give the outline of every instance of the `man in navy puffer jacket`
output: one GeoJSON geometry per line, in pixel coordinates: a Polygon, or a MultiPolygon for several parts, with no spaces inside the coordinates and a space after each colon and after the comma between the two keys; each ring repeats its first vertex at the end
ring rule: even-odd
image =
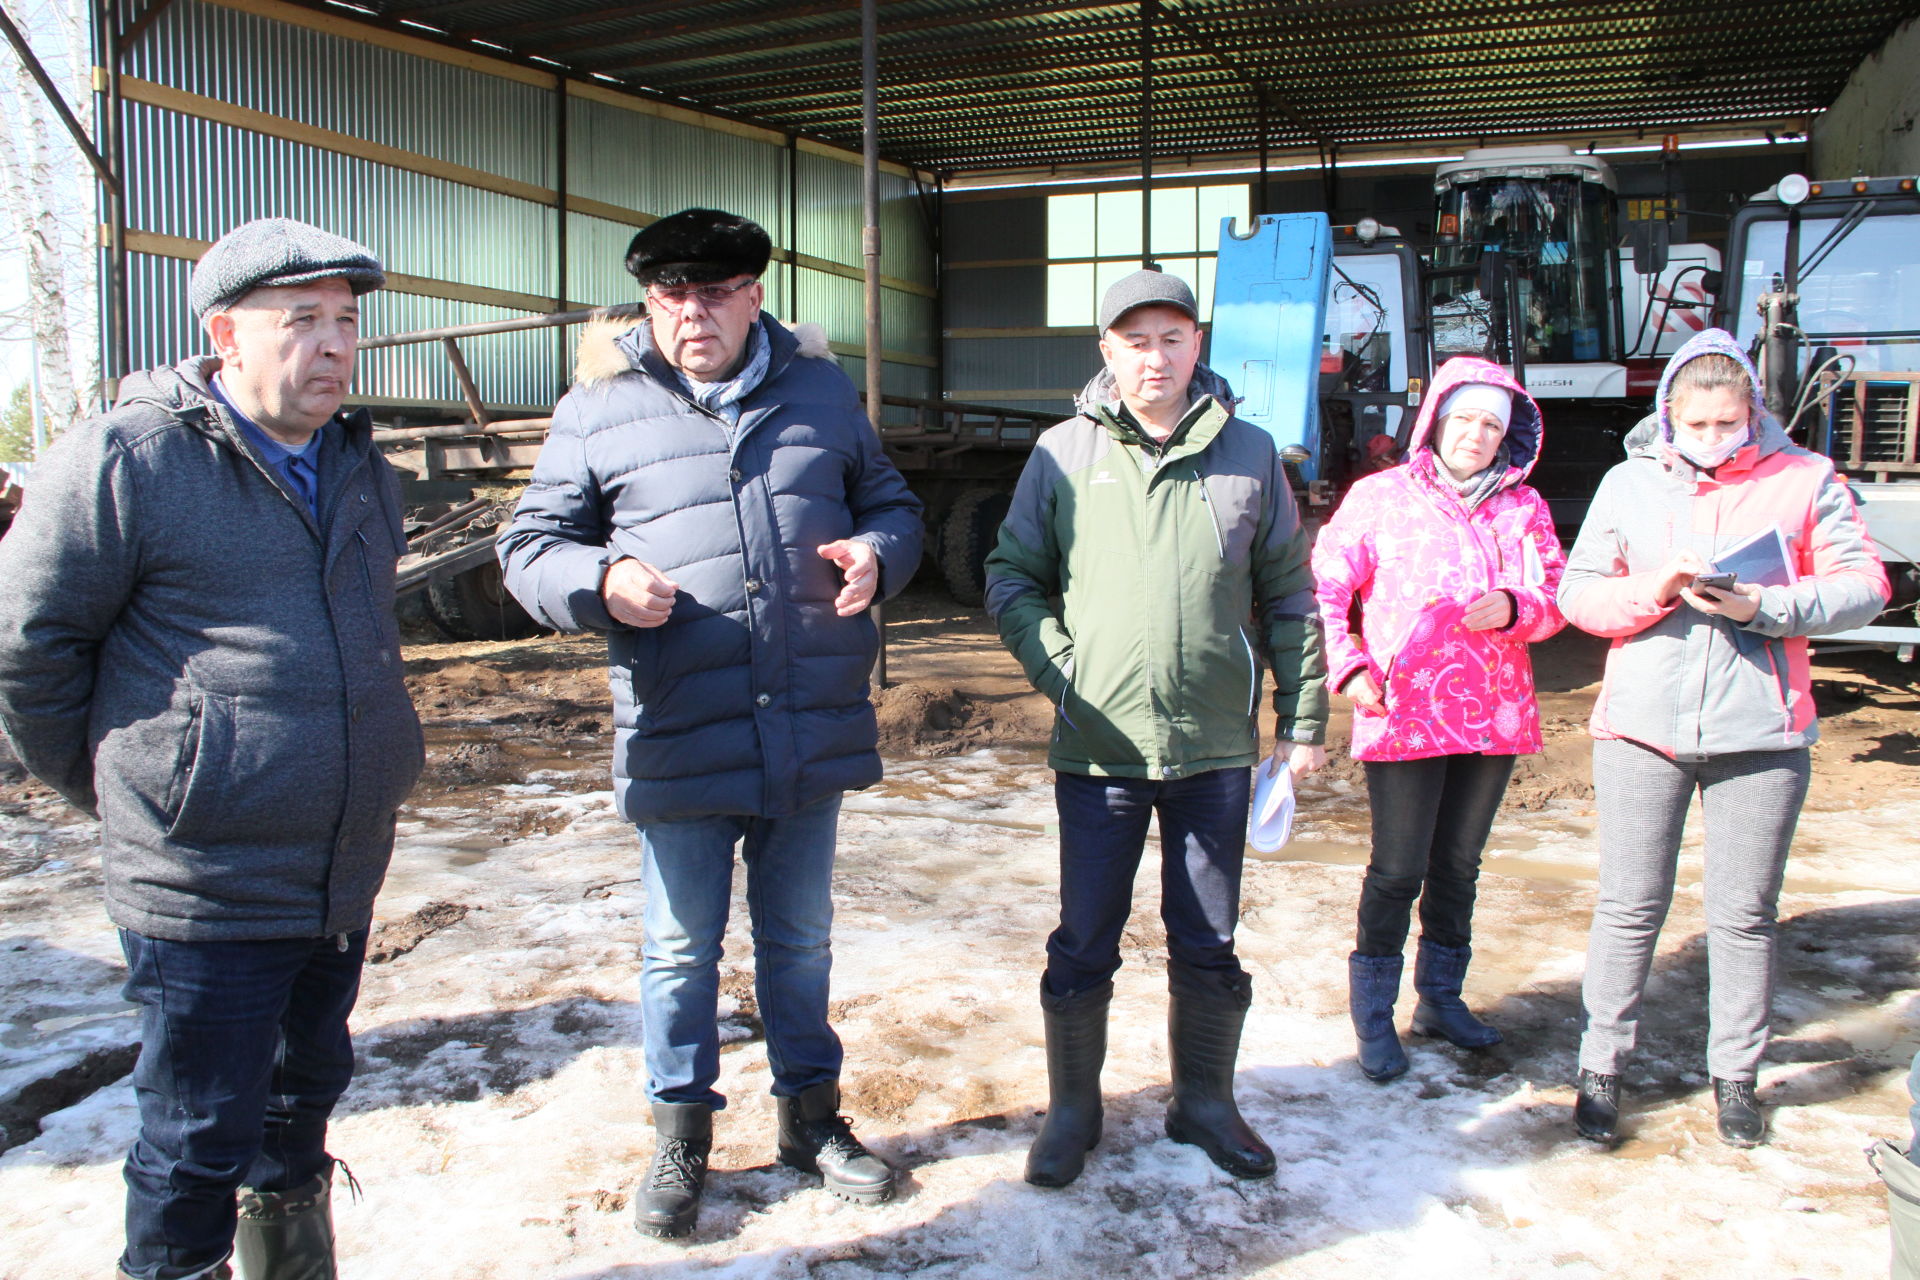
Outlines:
{"type": "Polygon", "coordinates": [[[884,454],[853,389],[816,330],[794,333],[760,311],[771,240],[757,224],[720,211],[692,208],[655,223],[633,238],[626,265],[646,290],[648,318],[631,328],[596,324],[583,337],[575,387],[562,399],[531,482],[498,548],[509,588],[535,616],[565,631],[606,630],[617,734],[613,761],[619,807],[641,832],[647,893],[642,991],[645,1048],[658,1149],[634,1202],[638,1230],[673,1237],[692,1230],[706,1169],[719,1068],[716,1001],[735,845],[743,843],[756,954],[756,990],[780,1116],[779,1158],[821,1176],[834,1193],[871,1204],[891,1198],[892,1170],[858,1143],[838,1111],[841,1046],[828,1021],[832,867],[841,794],[880,780],[876,727],[867,684],[878,640],[867,606],[900,590],[918,566],[922,508],[884,454]]]}

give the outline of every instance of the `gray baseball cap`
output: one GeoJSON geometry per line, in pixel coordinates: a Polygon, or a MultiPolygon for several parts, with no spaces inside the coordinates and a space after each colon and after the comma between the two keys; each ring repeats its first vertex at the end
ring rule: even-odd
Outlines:
{"type": "Polygon", "coordinates": [[[357,296],[385,286],[384,267],[366,247],[303,222],[281,217],[249,221],[229,231],[210,247],[193,268],[188,299],[197,324],[210,312],[258,287],[300,284],[342,277],[357,296]]]}
{"type": "Polygon", "coordinates": [[[1145,305],[1160,305],[1169,306],[1183,312],[1198,323],[1198,310],[1192,291],[1185,281],[1154,268],[1144,268],[1119,279],[1107,289],[1103,297],[1099,313],[1099,327],[1103,332],[1109,329],[1130,310],[1145,305]]]}

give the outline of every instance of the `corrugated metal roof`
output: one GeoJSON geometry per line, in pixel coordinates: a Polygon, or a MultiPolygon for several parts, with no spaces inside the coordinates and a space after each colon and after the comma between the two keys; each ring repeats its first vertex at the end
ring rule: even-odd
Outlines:
{"type": "MultiPolygon", "coordinates": [[[[1263,97],[1271,148],[1356,146],[1802,121],[1830,104],[1854,69],[1903,21],[1920,14],[1920,0],[1323,0],[1313,3],[1260,3],[1247,0],[1157,0],[1149,5],[1078,0],[879,0],[882,152],[891,159],[949,173],[1124,158],[1138,155],[1142,8],[1153,10],[1153,151],[1179,159],[1258,150],[1263,97]]],[[[628,0],[388,0],[383,20],[417,36],[426,23],[455,45],[470,40],[799,133],[857,146],[859,142],[859,0],[628,0]]]]}

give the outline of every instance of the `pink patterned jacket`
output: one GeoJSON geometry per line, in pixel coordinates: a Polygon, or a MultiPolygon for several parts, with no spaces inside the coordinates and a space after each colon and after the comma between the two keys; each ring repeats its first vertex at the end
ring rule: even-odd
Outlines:
{"type": "Polygon", "coordinates": [[[1440,368],[1418,414],[1405,463],[1356,482],[1318,538],[1312,561],[1328,653],[1329,687],[1339,688],[1364,668],[1385,694],[1384,714],[1355,707],[1351,753],[1361,761],[1401,761],[1460,753],[1532,754],[1542,746],[1528,645],[1554,635],[1565,623],[1555,601],[1565,561],[1546,501],[1524,482],[1540,452],[1541,416],[1537,405],[1504,369],[1487,361],[1457,357],[1440,368]],[[1471,511],[1438,471],[1437,456],[1427,447],[1436,408],[1455,387],[1466,382],[1496,384],[1514,395],[1514,409],[1506,439],[1511,467],[1501,487],[1471,511]],[[1471,632],[1460,621],[1468,604],[1493,588],[1507,592],[1515,617],[1505,629],[1471,632]],[[1358,597],[1363,627],[1357,637],[1350,628],[1350,604],[1358,597]]]}

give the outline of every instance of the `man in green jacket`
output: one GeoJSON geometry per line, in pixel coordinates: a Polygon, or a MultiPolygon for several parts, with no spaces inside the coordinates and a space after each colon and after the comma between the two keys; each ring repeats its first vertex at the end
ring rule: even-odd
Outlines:
{"type": "Polygon", "coordinates": [[[1144,269],[1116,282],[1102,299],[1100,346],[1106,365],[1082,393],[1080,415],[1046,431],[1028,461],[988,566],[987,604],[1009,649],[1058,710],[1050,754],[1060,824],[1061,920],[1049,939],[1042,988],[1051,1102],[1027,1163],[1027,1181],[1056,1188],[1073,1182],[1102,1132],[1100,1077],[1118,949],[1150,820],[1158,814],[1162,852],[1162,913],[1169,949],[1169,1030],[1174,1090],[1165,1130],[1240,1178],[1272,1175],[1274,1154],[1238,1113],[1231,1082],[1252,984],[1233,950],[1263,663],[1273,671],[1277,738],[1296,777],[1324,763],[1325,667],[1304,532],[1272,437],[1233,415],[1231,391],[1198,361],[1201,340],[1193,294],[1179,278],[1144,269]]]}

